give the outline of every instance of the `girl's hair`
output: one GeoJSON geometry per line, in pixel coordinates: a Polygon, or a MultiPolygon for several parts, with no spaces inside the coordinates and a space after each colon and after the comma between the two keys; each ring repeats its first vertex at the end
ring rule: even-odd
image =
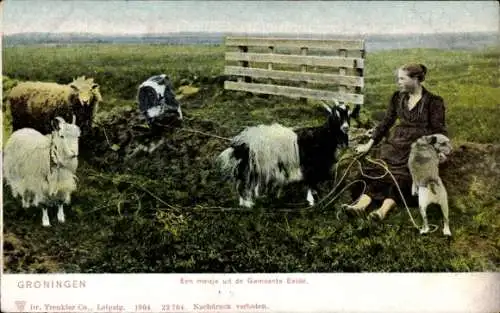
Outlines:
{"type": "Polygon", "coordinates": [[[427,72],[427,68],[426,66],[422,64],[410,63],[411,64],[406,64],[401,67],[400,69],[407,72],[407,75],[411,78],[417,78],[419,82],[423,82],[425,80],[425,76],[427,72]]]}

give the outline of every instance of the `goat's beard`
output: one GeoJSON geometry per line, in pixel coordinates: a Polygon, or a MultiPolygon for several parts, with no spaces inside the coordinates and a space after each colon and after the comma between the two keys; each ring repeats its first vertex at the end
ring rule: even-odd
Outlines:
{"type": "Polygon", "coordinates": [[[341,133],[337,138],[337,140],[339,148],[347,148],[348,146],[349,141],[348,136],[349,135],[341,133]]]}

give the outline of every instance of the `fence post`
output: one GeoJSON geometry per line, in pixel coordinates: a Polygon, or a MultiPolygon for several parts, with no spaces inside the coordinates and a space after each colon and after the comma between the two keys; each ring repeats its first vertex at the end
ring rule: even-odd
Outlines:
{"type": "MultiPolygon", "coordinates": [[[[343,85],[339,85],[338,90],[339,94],[345,94],[347,91],[347,86],[343,85]]],[[[345,49],[339,49],[339,56],[342,57],[347,57],[347,50],[345,49]]],[[[344,67],[339,67],[339,75],[344,76],[346,75],[346,68],[344,67]]],[[[343,100],[342,102],[344,102],[343,100]]]]}
{"type": "MultiPolygon", "coordinates": [[[[301,47],[301,55],[305,56],[306,54],[307,56],[308,49],[307,47],[301,47]]],[[[304,97],[299,99],[300,103],[305,104],[307,104],[307,98],[304,97]]],[[[301,65],[301,72],[307,72],[307,65],[303,65],[305,64],[301,65]]],[[[307,82],[306,81],[302,81],[304,82],[301,82],[301,87],[305,88],[307,86],[307,82]]]]}
{"type": "MultiPolygon", "coordinates": [[[[363,41],[363,46],[361,51],[360,52],[360,56],[364,61],[366,54],[365,45],[363,41]]],[[[359,77],[363,77],[364,75],[364,67],[362,68],[356,68],[356,72],[359,77]]],[[[362,87],[356,85],[355,90],[357,93],[361,93],[363,89],[362,87]]]]}
{"type": "MultiPolygon", "coordinates": [[[[268,63],[267,65],[267,69],[270,70],[274,69],[273,68],[273,63],[268,63]]],[[[274,53],[274,48],[273,46],[269,46],[268,49],[269,49],[269,53],[272,54],[274,53]]],[[[272,79],[270,77],[268,80],[268,83],[272,83],[272,79]]]]}
{"type": "MultiPolygon", "coordinates": [[[[248,47],[246,46],[238,46],[240,52],[245,53],[249,52],[248,51],[248,47]]],[[[249,62],[247,61],[240,61],[239,64],[243,67],[249,67],[249,62]]],[[[244,79],[245,82],[249,83],[252,81],[251,77],[245,76],[244,79]]],[[[238,79],[239,82],[242,82],[244,78],[240,77],[238,79]]]]}

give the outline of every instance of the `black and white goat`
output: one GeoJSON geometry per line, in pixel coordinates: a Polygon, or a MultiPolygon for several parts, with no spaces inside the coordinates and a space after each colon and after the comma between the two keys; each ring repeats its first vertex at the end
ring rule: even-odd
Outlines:
{"type": "Polygon", "coordinates": [[[162,74],[151,76],[139,85],[137,93],[137,102],[140,110],[150,126],[153,122],[153,121],[164,115],[174,115],[178,120],[182,120],[182,112],[180,103],[176,99],[172,84],[166,74],[162,74]]]}
{"type": "Polygon", "coordinates": [[[351,112],[348,106],[340,105],[335,101],[337,105],[331,106],[324,105],[328,116],[324,126],[301,128],[295,130],[277,123],[248,127],[232,139],[230,147],[226,149],[217,157],[217,161],[222,171],[234,181],[236,189],[239,195],[239,205],[250,208],[254,205],[254,198],[259,197],[259,190],[271,187],[280,187],[292,182],[303,181],[308,188],[306,199],[312,207],[318,192],[318,184],[330,178],[331,168],[337,162],[336,155],[337,149],[347,147],[349,142],[348,132],[351,118],[357,119],[360,109],[359,104],[351,112]]]}

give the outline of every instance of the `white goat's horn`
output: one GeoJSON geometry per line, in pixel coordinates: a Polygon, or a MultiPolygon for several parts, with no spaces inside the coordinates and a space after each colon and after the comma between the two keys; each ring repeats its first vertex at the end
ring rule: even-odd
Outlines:
{"type": "Polygon", "coordinates": [[[329,113],[333,113],[332,112],[331,108],[327,105],[325,101],[322,101],[322,105],[329,113]]]}
{"type": "Polygon", "coordinates": [[[73,114],[72,117],[72,124],[75,124],[76,122],[76,115],[73,114]]]}

